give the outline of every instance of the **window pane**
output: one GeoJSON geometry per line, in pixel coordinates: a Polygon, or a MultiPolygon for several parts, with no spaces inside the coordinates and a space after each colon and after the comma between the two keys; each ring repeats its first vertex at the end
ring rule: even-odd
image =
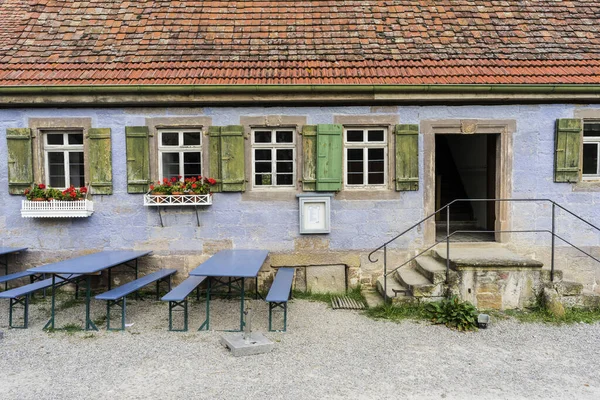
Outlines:
{"type": "Polygon", "coordinates": [[[293,143],[293,131],[276,131],[276,143],[293,143]]]}
{"type": "Polygon", "coordinates": [[[377,148],[373,149],[368,149],[368,161],[379,161],[383,162],[384,160],[384,149],[380,148],[377,148]]]}
{"type": "Polygon", "coordinates": [[[187,178],[195,176],[201,175],[201,157],[199,152],[184,152],[183,156],[184,158],[184,178],[187,178]]]}
{"type": "Polygon", "coordinates": [[[363,184],[364,177],[363,174],[364,165],[363,162],[363,156],[364,152],[363,149],[347,149],[347,180],[348,184],[363,184]]]}
{"type": "Polygon", "coordinates": [[[288,185],[288,186],[293,184],[292,174],[277,174],[277,185],[279,186],[288,185]]]}
{"type": "Polygon", "coordinates": [[[272,183],[272,175],[270,174],[256,174],[255,177],[255,185],[271,185],[272,183]]]}
{"type": "Polygon", "coordinates": [[[183,135],[183,141],[185,146],[196,146],[200,145],[201,136],[200,132],[184,132],[183,135]]]}
{"type": "Polygon", "coordinates": [[[49,178],[49,186],[52,187],[60,187],[58,188],[66,187],[65,180],[64,152],[48,152],[49,178]]]}
{"type": "Polygon", "coordinates": [[[270,161],[272,156],[272,154],[271,149],[255,149],[255,160],[266,160],[270,161]]]}
{"type": "Polygon", "coordinates": [[[266,172],[270,173],[272,168],[272,164],[269,162],[256,162],[255,165],[255,172],[258,173],[262,173],[266,172]]]}
{"type": "Polygon", "coordinates": [[[254,142],[257,143],[271,143],[271,138],[272,132],[270,131],[255,131],[254,134],[254,142]]]}
{"type": "Polygon", "coordinates": [[[162,146],[178,146],[179,144],[179,134],[176,132],[162,132],[161,136],[162,138],[162,146]]]}
{"type": "Polygon", "coordinates": [[[291,161],[293,158],[293,150],[291,149],[280,149],[276,150],[276,157],[277,161],[281,161],[286,160],[291,161]]]}
{"type": "Polygon", "coordinates": [[[276,172],[279,173],[285,172],[289,173],[293,172],[293,163],[291,162],[277,162],[276,168],[277,168],[276,172]]]}
{"type": "Polygon", "coordinates": [[[371,142],[383,142],[384,140],[384,131],[382,130],[369,130],[368,133],[368,141],[371,142]]]}
{"type": "Polygon", "coordinates": [[[166,153],[162,152],[162,166],[163,178],[167,178],[169,179],[172,177],[179,177],[179,153],[166,153]]]}
{"type": "Polygon", "coordinates": [[[347,133],[347,141],[350,142],[363,142],[363,130],[348,130],[347,133]]]}
{"type": "Polygon", "coordinates": [[[369,173],[368,176],[368,184],[379,185],[384,184],[384,174],[382,173],[369,173]]]}
{"type": "Polygon", "coordinates": [[[584,124],[584,126],[583,135],[587,137],[600,137],[600,122],[589,122],[584,124]]]}
{"type": "Polygon", "coordinates": [[[84,161],[83,152],[69,152],[69,166],[70,184],[76,187],[80,187],[85,186],[84,175],[84,161]]]}
{"type": "Polygon", "coordinates": [[[46,136],[48,145],[63,145],[64,143],[64,135],[62,134],[47,134],[46,136]]]}
{"type": "Polygon", "coordinates": [[[68,141],[70,145],[83,145],[83,134],[81,133],[71,133],[73,134],[68,134],[68,141]]]}
{"type": "Polygon", "coordinates": [[[594,175],[598,174],[598,143],[584,143],[583,154],[583,174],[592,174],[594,175]]]}

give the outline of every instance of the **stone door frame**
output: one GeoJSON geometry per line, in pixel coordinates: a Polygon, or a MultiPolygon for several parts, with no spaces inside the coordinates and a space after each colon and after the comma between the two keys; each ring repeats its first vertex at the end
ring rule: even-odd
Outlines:
{"type": "MultiPolygon", "coordinates": [[[[444,134],[498,134],[496,145],[496,171],[495,188],[496,198],[509,199],[512,195],[513,140],[513,135],[516,130],[516,120],[475,119],[445,119],[443,120],[423,120],[420,124],[420,131],[423,136],[424,167],[423,171],[424,188],[423,192],[424,212],[425,217],[436,212],[435,204],[435,135],[444,134]]],[[[510,216],[511,205],[507,202],[497,202],[495,210],[496,215],[495,226],[495,231],[508,230],[511,225],[510,216]]],[[[434,244],[436,235],[435,219],[433,217],[424,223],[424,241],[428,244],[434,244]]],[[[495,238],[497,242],[506,242],[510,239],[508,234],[496,233],[495,238]]]]}

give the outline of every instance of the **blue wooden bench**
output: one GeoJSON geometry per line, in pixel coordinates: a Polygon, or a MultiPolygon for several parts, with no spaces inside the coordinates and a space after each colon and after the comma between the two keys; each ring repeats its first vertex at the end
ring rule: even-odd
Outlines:
{"type": "MultiPolygon", "coordinates": [[[[25,329],[28,327],[29,303],[30,296],[37,291],[44,290],[52,286],[52,278],[39,280],[30,284],[15,288],[6,291],[0,292],[0,298],[7,298],[10,300],[9,313],[9,326],[12,328],[20,328],[25,329]],[[17,305],[22,305],[24,310],[24,321],[22,326],[13,326],[13,308],[17,305]]],[[[73,280],[78,278],[82,275],[74,274],[59,276],[56,277],[55,284],[59,286],[69,283],[73,280]]],[[[26,273],[20,276],[21,277],[29,276],[26,273]]],[[[16,275],[21,273],[11,274],[12,275],[16,275]]]]}
{"type": "Polygon", "coordinates": [[[169,301],[169,331],[188,331],[188,304],[187,297],[196,289],[198,299],[199,293],[198,295],[199,285],[208,277],[204,276],[190,276],[184,281],[160,299],[164,301],[169,301]],[[182,308],[184,319],[184,325],[183,329],[173,329],[172,318],[172,312],[178,308],[182,308]]]}
{"type": "MultiPolygon", "coordinates": [[[[32,272],[26,271],[22,271],[20,272],[19,272],[2,276],[0,276],[0,284],[2,283],[6,283],[13,280],[19,279],[25,277],[30,277],[34,275],[34,273],[32,272]]],[[[6,286],[5,289],[7,289],[6,286]]]]}
{"type": "Polygon", "coordinates": [[[169,291],[171,290],[171,276],[176,273],[176,269],[163,269],[145,276],[98,295],[94,297],[99,300],[107,300],[107,330],[125,330],[126,308],[126,296],[152,283],[156,282],[156,298],[159,299],[159,287],[161,282],[167,283],[169,291]],[[121,329],[110,329],[110,311],[113,306],[117,306],[121,308],[121,329]]]}
{"type": "Polygon", "coordinates": [[[287,326],[287,303],[291,296],[291,292],[295,268],[279,268],[276,274],[275,278],[267,295],[266,300],[269,304],[269,331],[276,331],[272,329],[272,311],[276,308],[282,308],[284,313],[283,322],[283,330],[285,333],[287,326]]]}

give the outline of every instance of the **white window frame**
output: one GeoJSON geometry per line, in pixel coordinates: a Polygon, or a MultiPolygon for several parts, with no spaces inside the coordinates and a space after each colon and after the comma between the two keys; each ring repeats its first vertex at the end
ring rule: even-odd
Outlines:
{"type": "Polygon", "coordinates": [[[382,126],[345,126],[343,133],[344,146],[343,161],[344,187],[348,189],[388,189],[388,140],[389,128],[382,126]],[[373,149],[378,148],[383,149],[384,159],[384,175],[383,184],[368,184],[368,149],[373,149]],[[358,149],[363,148],[363,184],[348,184],[348,153],[349,149],[358,149]],[[363,142],[349,142],[347,139],[347,132],[350,130],[363,130],[363,142]],[[368,142],[368,130],[383,130],[383,142],[368,142]]]}
{"type": "MultiPolygon", "coordinates": [[[[581,155],[582,155],[581,163],[582,179],[585,180],[596,180],[600,179],[600,136],[588,137],[584,136],[582,131],[582,151],[581,155]],[[597,150],[597,174],[583,174],[583,165],[584,161],[583,156],[584,155],[583,148],[587,144],[596,144],[597,150]]],[[[600,120],[585,119],[583,122],[585,130],[585,124],[588,123],[600,124],[600,120]]]]}
{"type": "Polygon", "coordinates": [[[83,138],[84,143],[85,139],[83,130],[42,130],[44,158],[44,176],[46,184],[50,187],[58,189],[65,189],[71,186],[70,180],[69,155],[70,152],[79,152],[83,154],[84,180],[84,186],[86,181],[85,171],[86,167],[86,160],[84,144],[76,145],[72,145],[68,144],[68,134],[81,134],[83,138]],[[50,186],[50,177],[49,152],[55,153],[58,152],[63,152],[64,157],[65,187],[58,187],[50,186]],[[48,134],[63,134],[63,145],[54,145],[48,144],[48,134]]]}
{"type": "Polygon", "coordinates": [[[297,169],[296,154],[296,142],[297,130],[293,127],[280,127],[276,128],[266,127],[256,127],[251,129],[251,135],[252,147],[251,151],[252,159],[252,171],[251,180],[253,189],[262,190],[288,190],[296,188],[296,173],[297,169]],[[271,166],[272,184],[270,185],[256,185],[255,180],[256,170],[255,149],[270,149],[272,154],[271,159],[272,168],[271,166]],[[276,151],[279,149],[292,149],[292,183],[289,185],[276,185],[277,178],[276,167],[277,160],[276,157],[276,151]],[[288,131],[292,132],[292,143],[276,143],[276,131],[288,131]],[[271,143],[256,143],[255,138],[255,131],[271,131],[271,143]]]}
{"type": "Polygon", "coordinates": [[[176,129],[162,128],[158,130],[158,168],[159,180],[164,179],[163,170],[163,161],[162,157],[163,153],[179,153],[179,171],[178,176],[184,177],[184,153],[199,153],[200,157],[200,175],[204,176],[205,166],[203,156],[203,131],[201,128],[195,129],[176,129]],[[163,133],[178,133],[178,146],[162,146],[162,137],[163,133]],[[183,145],[183,141],[184,133],[190,133],[193,132],[199,132],[200,138],[200,145],[183,145]]]}

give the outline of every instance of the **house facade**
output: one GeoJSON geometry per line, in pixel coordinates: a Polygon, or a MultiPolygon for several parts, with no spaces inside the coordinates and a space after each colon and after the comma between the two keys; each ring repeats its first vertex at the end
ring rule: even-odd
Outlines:
{"type": "MultiPolygon", "coordinates": [[[[9,21],[0,30],[0,173],[0,245],[30,248],[20,260],[20,268],[105,249],[150,249],[147,268],[177,267],[184,275],[219,249],[269,249],[270,256],[261,276],[265,282],[272,278],[272,267],[296,266],[299,287],[373,286],[383,273],[381,252],[372,263],[367,254],[454,199],[527,199],[532,201],[460,202],[450,207],[450,226],[470,233],[463,240],[495,242],[549,265],[552,231],[594,256],[600,255],[600,236],[585,222],[543,200],[553,200],[595,226],[600,216],[600,42],[594,22],[600,7],[583,2],[492,2],[480,7],[464,1],[328,2],[155,2],[117,6],[109,2],[82,4],[59,2],[29,5],[9,0],[2,5],[9,21]],[[89,186],[94,213],[84,217],[23,218],[24,191],[39,183],[59,188],[89,186]],[[158,181],[199,177],[215,178],[211,205],[148,206],[144,199],[158,181]]],[[[398,264],[445,236],[447,214],[445,210],[388,245],[388,264],[398,264]]],[[[595,261],[557,239],[556,268],[591,291],[597,289],[600,269],[595,261]]]]}

